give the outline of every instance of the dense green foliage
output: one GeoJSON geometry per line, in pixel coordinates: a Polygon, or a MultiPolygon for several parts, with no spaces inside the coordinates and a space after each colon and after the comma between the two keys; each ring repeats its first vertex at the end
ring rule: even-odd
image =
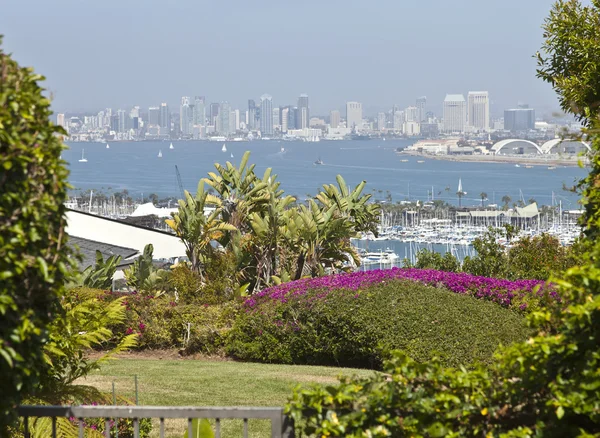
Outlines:
{"type": "Polygon", "coordinates": [[[326,293],[318,289],[299,296],[290,296],[283,300],[265,300],[253,308],[246,307],[237,318],[227,346],[227,352],[237,359],[290,364],[311,364],[377,368],[381,367],[384,351],[402,348],[418,361],[426,361],[436,356],[446,365],[470,365],[475,361],[489,363],[498,345],[524,340],[528,333],[523,316],[492,303],[457,294],[442,288],[429,287],[415,282],[393,280],[382,284],[376,284],[357,291],[340,289],[326,293]]]}
{"type": "Polygon", "coordinates": [[[362,182],[353,189],[349,189],[341,176],[337,176],[337,185],[323,185],[323,191],[304,205],[297,205],[295,198],[285,195],[270,167],[260,178],[254,171],[255,165],[248,165],[249,152],[245,152],[238,168],[229,162],[225,165],[215,164],[216,172],[212,172],[200,182],[195,197],[186,191],[184,200],[179,201],[179,210],[167,223],[182,240],[186,247],[192,270],[204,283],[209,261],[220,250],[235,258],[236,286],[232,287],[235,295],[240,295],[236,291],[257,291],[274,284],[308,276],[320,276],[330,272],[341,272],[360,262],[350,239],[362,231],[376,231],[379,209],[377,205],[368,203],[371,195],[362,195],[366,182],[362,182]],[[211,196],[205,189],[205,184],[217,193],[211,196]]]}
{"type": "Polygon", "coordinates": [[[112,288],[112,279],[122,258],[115,255],[108,257],[105,261],[100,251],[96,251],[96,259],[95,264],[87,267],[82,272],[73,271],[69,282],[66,288],[81,287],[104,289],[112,288]]]}
{"type": "MultiPolygon", "coordinates": [[[[511,280],[530,279],[547,280],[554,274],[560,273],[575,265],[581,254],[581,244],[570,247],[562,246],[558,239],[548,234],[532,237],[528,236],[513,240],[509,249],[499,242],[499,237],[506,237],[506,230],[490,229],[487,233],[475,240],[473,245],[476,252],[474,256],[465,258],[462,265],[457,258],[450,253],[441,254],[425,249],[419,250],[414,267],[421,269],[433,269],[451,272],[464,272],[475,275],[488,277],[503,278],[511,280]]],[[[409,262],[405,261],[405,266],[411,266],[409,262]]]]}
{"type": "Polygon", "coordinates": [[[182,353],[189,354],[199,352],[206,354],[216,354],[222,352],[237,313],[237,305],[234,301],[218,305],[175,303],[167,294],[156,297],[139,293],[125,294],[100,291],[95,291],[95,296],[106,305],[113,305],[117,302],[122,302],[126,316],[123,320],[115,321],[107,326],[116,334],[116,340],[125,335],[135,334],[139,337],[138,344],[139,348],[148,349],[161,349],[178,348],[182,353]]]}
{"type": "Polygon", "coordinates": [[[57,297],[61,294],[68,256],[65,247],[65,208],[67,171],[60,157],[63,146],[60,136],[64,131],[50,122],[50,103],[37,83],[44,79],[28,68],[22,68],[0,49],[0,377],[0,432],[15,419],[15,404],[34,387],[43,364],[43,345],[47,338],[46,326],[57,312],[57,297]]]}
{"type": "Polygon", "coordinates": [[[288,408],[302,426],[304,432],[332,436],[422,436],[585,437],[600,436],[600,276],[598,232],[600,228],[600,159],[598,153],[600,145],[598,110],[600,104],[600,0],[593,0],[585,7],[577,0],[557,1],[545,25],[543,53],[539,55],[539,76],[554,86],[564,110],[576,115],[586,124],[593,148],[591,173],[579,186],[585,207],[584,225],[590,253],[582,256],[582,266],[568,269],[561,279],[554,279],[567,306],[543,308],[529,315],[529,322],[538,333],[527,341],[501,349],[495,362],[486,370],[447,369],[435,364],[417,364],[400,353],[387,366],[388,376],[384,379],[378,376],[368,379],[349,379],[336,386],[297,391],[288,408]]]}

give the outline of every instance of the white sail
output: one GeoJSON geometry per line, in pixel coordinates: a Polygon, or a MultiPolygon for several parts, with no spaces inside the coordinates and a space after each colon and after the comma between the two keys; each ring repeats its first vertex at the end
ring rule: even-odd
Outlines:
{"type": "Polygon", "coordinates": [[[456,191],[460,192],[464,191],[462,189],[462,183],[460,177],[459,179],[458,190],[456,191]]]}
{"type": "Polygon", "coordinates": [[[227,151],[226,144],[223,144],[222,149],[223,152],[226,152],[227,151]]]}
{"type": "Polygon", "coordinates": [[[230,157],[232,158],[235,156],[231,153],[230,157]]]}
{"type": "Polygon", "coordinates": [[[109,144],[106,144],[106,149],[110,149],[110,148],[109,144]]]}
{"type": "Polygon", "coordinates": [[[160,150],[159,149],[158,158],[162,158],[162,151],[160,150]]]}
{"type": "Polygon", "coordinates": [[[89,161],[84,157],[84,149],[82,149],[82,156],[80,160],[78,161],[81,162],[85,162],[89,161]]]}
{"type": "Polygon", "coordinates": [[[174,148],[173,144],[171,141],[169,149],[173,150],[174,148]]]}

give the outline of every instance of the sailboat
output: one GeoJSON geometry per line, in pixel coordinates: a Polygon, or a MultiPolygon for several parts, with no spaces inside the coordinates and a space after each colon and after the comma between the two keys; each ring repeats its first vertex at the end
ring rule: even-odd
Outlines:
{"type": "Polygon", "coordinates": [[[224,143],[222,147],[222,150],[223,152],[227,152],[226,144],[224,143]]]}
{"type": "Polygon", "coordinates": [[[169,148],[169,149],[173,150],[174,148],[173,144],[171,141],[169,148]]]}
{"type": "Polygon", "coordinates": [[[162,152],[160,149],[157,157],[159,158],[162,158],[162,152]]]}
{"type": "Polygon", "coordinates": [[[286,152],[284,147],[281,147],[280,152],[281,154],[282,152],[282,154],[286,152]]]}
{"type": "Polygon", "coordinates": [[[232,159],[234,156],[232,152],[230,156],[232,159]]]}
{"type": "Polygon", "coordinates": [[[82,149],[82,156],[80,160],[77,161],[82,162],[84,163],[89,161],[84,157],[84,149],[82,149]]]}
{"type": "Polygon", "coordinates": [[[314,163],[314,165],[323,165],[324,163],[321,159],[321,157],[319,157],[314,163]]]}
{"type": "Polygon", "coordinates": [[[109,144],[106,144],[106,149],[110,149],[110,148],[109,144]]]}

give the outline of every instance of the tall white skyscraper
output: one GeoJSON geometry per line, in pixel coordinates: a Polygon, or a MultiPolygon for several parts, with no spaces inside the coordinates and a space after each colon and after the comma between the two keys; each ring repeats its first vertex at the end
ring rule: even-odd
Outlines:
{"type": "Polygon", "coordinates": [[[206,125],[206,117],[205,98],[202,96],[195,96],[194,101],[193,113],[192,117],[193,121],[193,125],[206,125]]]}
{"type": "Polygon", "coordinates": [[[191,133],[190,124],[191,114],[190,101],[190,97],[185,96],[181,98],[180,113],[180,131],[182,136],[185,136],[191,133]]]}
{"type": "Polygon", "coordinates": [[[281,131],[285,134],[288,130],[288,123],[289,113],[290,107],[286,107],[281,109],[281,131]]]}
{"type": "Polygon", "coordinates": [[[273,135],[273,125],[272,96],[265,94],[260,97],[260,125],[261,135],[273,135]]]}
{"type": "Polygon", "coordinates": [[[380,132],[381,131],[385,130],[386,126],[386,116],[385,112],[379,112],[377,116],[377,128],[380,132]]]}
{"type": "Polygon", "coordinates": [[[466,102],[462,94],[447,94],[443,104],[443,131],[449,133],[455,132],[460,133],[464,132],[466,121],[466,102]]]}
{"type": "Polygon", "coordinates": [[[478,131],[489,131],[490,127],[489,99],[489,95],[486,90],[481,92],[468,92],[468,106],[467,110],[468,116],[468,125],[478,131]]]}
{"type": "Polygon", "coordinates": [[[339,110],[332,110],[330,113],[330,127],[335,129],[339,127],[340,123],[340,119],[341,119],[339,110]]]}
{"type": "Polygon", "coordinates": [[[426,121],[426,104],[427,100],[426,96],[422,96],[422,97],[417,98],[416,103],[417,110],[418,112],[418,116],[416,121],[420,123],[421,122],[426,121]]]}
{"type": "Polygon", "coordinates": [[[415,106],[410,106],[412,107],[407,107],[405,110],[405,121],[408,122],[416,122],[420,123],[421,122],[419,108],[415,106]]]}
{"type": "Polygon", "coordinates": [[[348,128],[355,129],[357,128],[360,129],[362,125],[362,104],[358,102],[346,102],[346,124],[348,128]]]}

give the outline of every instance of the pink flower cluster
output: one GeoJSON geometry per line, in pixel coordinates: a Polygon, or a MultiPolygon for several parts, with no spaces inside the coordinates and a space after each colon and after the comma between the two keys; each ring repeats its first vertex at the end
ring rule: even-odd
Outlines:
{"type": "Polygon", "coordinates": [[[324,292],[323,297],[329,291],[338,289],[343,290],[357,291],[366,287],[394,280],[410,280],[437,287],[442,286],[455,293],[466,294],[495,302],[505,307],[510,306],[514,298],[536,293],[541,296],[547,291],[552,298],[558,301],[559,297],[553,286],[539,280],[523,280],[513,281],[502,279],[476,276],[465,273],[457,273],[435,270],[394,268],[387,270],[376,270],[306,279],[290,282],[266,289],[246,300],[245,305],[249,307],[254,307],[263,300],[277,300],[284,303],[291,298],[304,295],[309,291],[319,290],[324,292]]]}

